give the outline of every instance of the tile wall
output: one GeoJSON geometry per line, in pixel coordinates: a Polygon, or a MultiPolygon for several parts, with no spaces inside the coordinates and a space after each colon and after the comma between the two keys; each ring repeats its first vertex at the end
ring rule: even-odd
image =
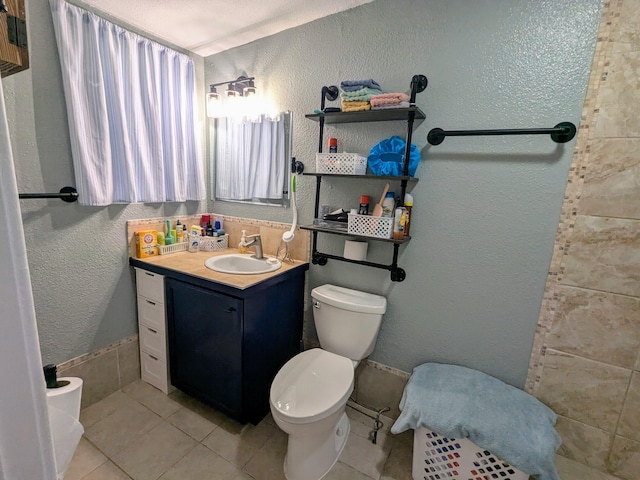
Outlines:
{"type": "Polygon", "coordinates": [[[605,0],[589,85],[566,192],[527,380],[527,389],[559,414],[557,428],[563,439],[560,455],[625,480],[637,480],[640,469],[640,154],[640,82],[640,3],[635,0],[605,0]]]}

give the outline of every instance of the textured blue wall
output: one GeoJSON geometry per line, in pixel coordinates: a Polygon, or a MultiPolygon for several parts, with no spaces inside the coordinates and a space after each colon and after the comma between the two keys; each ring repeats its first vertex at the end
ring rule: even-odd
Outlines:
{"type": "MultiPolygon", "coordinates": [[[[426,361],[455,363],[479,369],[521,387],[524,383],[575,139],[564,145],[555,144],[546,136],[471,137],[448,138],[440,146],[429,146],[425,138],[430,128],[471,129],[550,127],[564,120],[579,125],[600,14],[600,0],[548,1],[474,1],[378,0],[370,4],[332,16],[205,59],[205,83],[226,80],[247,71],[281,108],[294,111],[294,154],[313,172],[317,138],[317,124],[303,118],[319,106],[321,87],[348,79],[375,78],[386,91],[407,91],[412,74],[425,74],[430,81],[426,91],[418,95],[417,103],[428,117],[414,132],[413,141],[421,150],[423,159],[416,175],[421,180],[412,190],[415,200],[411,242],[401,249],[399,264],[407,270],[407,280],[394,284],[386,271],[332,261],[325,267],[311,267],[311,286],[329,282],[386,295],[390,301],[372,360],[406,371],[426,361]]],[[[377,142],[394,134],[404,136],[403,124],[383,123],[327,127],[325,137],[338,136],[340,151],[367,153],[377,142]]],[[[322,202],[345,208],[356,207],[360,193],[379,197],[384,183],[325,179],[322,202]]],[[[290,218],[289,210],[247,207],[216,202],[213,209],[222,213],[284,221],[290,218]]],[[[299,183],[299,201],[302,223],[312,221],[315,178],[305,176],[299,183]]],[[[390,263],[392,248],[370,241],[369,260],[390,263]]],[[[320,250],[341,254],[344,237],[320,236],[320,250]]],[[[308,336],[315,336],[312,322],[307,321],[308,336]]]]}

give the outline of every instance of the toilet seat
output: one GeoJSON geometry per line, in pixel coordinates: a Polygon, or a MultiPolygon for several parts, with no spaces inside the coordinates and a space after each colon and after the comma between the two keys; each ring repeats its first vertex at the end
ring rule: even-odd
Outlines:
{"type": "Polygon", "coordinates": [[[277,374],[272,384],[270,392],[270,401],[272,405],[285,421],[299,424],[310,423],[327,417],[342,407],[346,402],[353,389],[354,383],[354,368],[351,360],[318,348],[314,348],[299,354],[288,361],[277,374]]]}

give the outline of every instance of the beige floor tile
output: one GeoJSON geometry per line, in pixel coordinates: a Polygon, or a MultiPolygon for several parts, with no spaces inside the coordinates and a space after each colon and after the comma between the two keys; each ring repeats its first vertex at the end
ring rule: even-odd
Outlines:
{"type": "Polygon", "coordinates": [[[228,420],[227,417],[222,413],[218,411],[214,408],[190,396],[179,390],[175,390],[169,394],[169,398],[175,401],[182,406],[212,422],[219,425],[228,420]]]}
{"type": "Polygon", "coordinates": [[[164,421],[143,435],[130,447],[120,451],[112,457],[113,461],[124,471],[135,480],[155,480],[187,454],[197,444],[194,440],[183,432],[164,421]]]}
{"type": "Polygon", "coordinates": [[[220,427],[215,429],[202,443],[213,451],[226,459],[236,466],[242,468],[247,463],[266,441],[272,437],[276,431],[276,428],[266,422],[262,422],[256,426],[250,424],[242,425],[232,421],[228,421],[223,423],[220,427]]]}
{"type": "Polygon", "coordinates": [[[166,419],[170,423],[189,435],[197,441],[201,441],[211,433],[218,425],[184,407],[180,407],[178,410],[166,419]]]}
{"type": "Polygon", "coordinates": [[[370,477],[378,479],[381,475],[386,461],[391,449],[391,445],[392,441],[383,433],[379,432],[376,445],[366,438],[350,433],[347,442],[339,460],[370,477]]]}
{"type": "Polygon", "coordinates": [[[286,454],[288,435],[279,430],[274,432],[265,444],[260,448],[242,470],[258,480],[286,480],[284,474],[284,459],[286,454]]]}
{"type": "Polygon", "coordinates": [[[240,470],[227,461],[204,446],[199,444],[194,448],[177,463],[161,476],[159,480],[233,480],[239,477],[242,473],[240,470]]]}
{"type": "Polygon", "coordinates": [[[160,423],[162,419],[159,416],[137,402],[133,401],[125,407],[127,408],[119,408],[110,415],[100,420],[85,430],[85,436],[89,440],[104,453],[110,457],[119,451],[135,444],[142,435],[160,423]]]}
{"type": "MultiPolygon", "coordinates": [[[[337,462],[331,470],[327,474],[322,480],[372,480],[373,477],[368,476],[350,466],[346,464],[341,462],[337,462]]],[[[377,480],[377,477],[374,478],[377,480]]]]}
{"type": "Polygon", "coordinates": [[[412,480],[412,471],[413,451],[412,444],[401,438],[394,438],[390,453],[385,463],[380,480],[412,480]]]}
{"type": "Polygon", "coordinates": [[[99,421],[111,415],[118,410],[126,410],[132,407],[137,402],[121,391],[118,391],[99,401],[88,407],[81,410],[80,417],[80,421],[86,430],[87,429],[99,421]]]}
{"type": "Polygon", "coordinates": [[[242,468],[269,438],[273,436],[277,428],[265,422],[254,425],[249,424],[243,425],[231,420],[223,423],[220,427],[215,429],[202,443],[206,446],[238,467],[242,468]]]}
{"type": "Polygon", "coordinates": [[[170,416],[180,408],[180,404],[170,398],[165,394],[151,385],[141,380],[132,383],[122,389],[123,392],[142,404],[163,418],[170,416]]]}
{"type": "Polygon", "coordinates": [[[130,477],[113,463],[111,461],[107,461],[83,478],[83,480],[131,480],[131,477],[130,477]]]}
{"type": "Polygon", "coordinates": [[[88,474],[107,461],[107,457],[103,454],[93,445],[89,441],[83,437],[80,441],[70,464],[65,475],[65,480],[81,480],[88,474]]]}

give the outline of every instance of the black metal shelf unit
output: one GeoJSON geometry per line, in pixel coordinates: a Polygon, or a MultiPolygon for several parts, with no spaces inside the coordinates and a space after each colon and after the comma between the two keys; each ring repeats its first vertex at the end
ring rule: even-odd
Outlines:
{"type": "MultiPolygon", "coordinates": [[[[354,235],[347,232],[346,228],[342,229],[329,228],[317,225],[304,225],[299,228],[312,231],[312,264],[325,265],[329,259],[389,270],[391,275],[391,280],[401,282],[406,278],[406,272],[398,266],[398,254],[400,245],[409,242],[410,236],[400,240],[354,235]],[[393,255],[391,264],[383,264],[366,261],[348,259],[344,257],[320,252],[317,248],[317,233],[324,233],[347,236],[390,243],[393,245],[393,255]]],[[[390,181],[400,181],[402,203],[409,183],[414,183],[419,180],[409,176],[408,172],[412,134],[415,121],[421,121],[427,117],[415,104],[417,93],[424,91],[427,85],[427,78],[423,75],[413,75],[411,82],[410,107],[350,112],[329,112],[309,114],[304,117],[319,123],[319,133],[318,152],[322,153],[324,130],[324,124],[351,123],[385,121],[407,121],[407,128],[405,158],[402,176],[349,175],[312,173],[304,173],[304,175],[316,176],[316,190],[315,195],[314,218],[318,218],[319,210],[319,203],[322,177],[347,177],[357,179],[378,179],[390,181]]],[[[337,96],[337,87],[322,87],[321,111],[324,111],[324,103],[325,95],[333,101],[337,96]]]]}

